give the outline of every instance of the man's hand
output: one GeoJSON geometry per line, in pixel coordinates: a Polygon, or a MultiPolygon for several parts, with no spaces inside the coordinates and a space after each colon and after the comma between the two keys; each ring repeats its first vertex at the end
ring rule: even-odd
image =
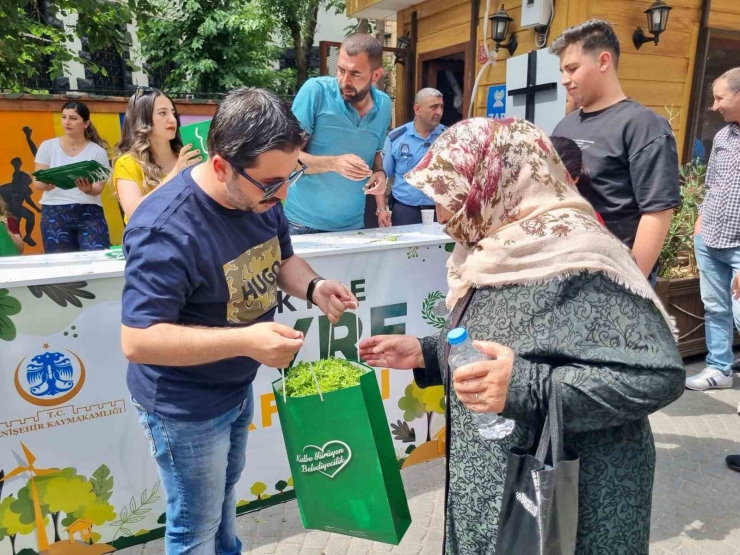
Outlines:
{"type": "Polygon", "coordinates": [[[639,223],[632,251],[638,266],[646,278],[649,277],[655,264],[658,259],[666,237],[670,227],[673,209],[663,211],[643,214],[639,223]]]}
{"type": "Polygon", "coordinates": [[[245,355],[269,367],[279,369],[288,367],[304,343],[304,338],[303,334],[289,327],[276,323],[258,323],[244,329],[246,336],[245,355]]]}
{"type": "Polygon", "coordinates": [[[378,224],[380,228],[389,227],[392,225],[391,217],[391,213],[387,210],[383,210],[378,213],[378,224]]]}
{"type": "Polygon", "coordinates": [[[365,185],[364,191],[366,195],[385,195],[387,188],[387,179],[384,171],[380,170],[371,175],[366,186],[365,185]]]}
{"type": "Polygon", "coordinates": [[[734,278],[731,285],[731,291],[732,295],[735,300],[740,300],[740,273],[737,273],[734,278]]]}
{"type": "Polygon", "coordinates": [[[694,237],[695,237],[701,234],[702,217],[701,213],[697,219],[694,228],[694,234],[693,232],[694,237]]]}
{"type": "Polygon", "coordinates": [[[357,300],[343,284],[337,281],[324,280],[317,283],[313,293],[313,299],[315,303],[327,316],[329,320],[332,324],[337,324],[343,313],[348,309],[356,309],[359,305],[357,300]]]}
{"type": "Polygon", "coordinates": [[[366,178],[372,174],[372,172],[366,163],[358,155],[351,154],[342,155],[336,156],[334,160],[334,170],[338,173],[346,178],[356,181],[360,181],[366,178]]]}

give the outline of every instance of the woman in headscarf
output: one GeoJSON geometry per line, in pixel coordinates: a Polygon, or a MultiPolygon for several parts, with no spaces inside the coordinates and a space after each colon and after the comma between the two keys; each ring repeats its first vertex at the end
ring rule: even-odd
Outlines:
{"type": "Polygon", "coordinates": [[[546,135],[526,121],[477,119],[463,121],[445,132],[406,179],[436,201],[438,219],[457,244],[448,264],[450,320],[439,335],[419,339],[406,336],[375,336],[361,343],[361,355],[370,365],[412,370],[419,387],[450,384],[450,373],[444,359],[446,335],[457,316],[483,353],[496,360],[478,362],[455,370],[447,408],[448,451],[445,548],[447,554],[474,555],[494,554],[509,449],[535,445],[547,412],[551,374],[557,369],[562,381],[565,447],[580,455],[578,554],[648,554],[655,448],[647,416],[677,399],[683,391],[684,369],[667,315],[627,249],[596,221],[593,209],[578,193],[546,135]],[[517,423],[512,433],[497,442],[481,438],[470,412],[495,412],[517,423]]]}

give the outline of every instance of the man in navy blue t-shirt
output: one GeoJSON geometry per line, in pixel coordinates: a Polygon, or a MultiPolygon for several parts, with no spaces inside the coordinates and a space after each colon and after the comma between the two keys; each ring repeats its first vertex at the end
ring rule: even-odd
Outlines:
{"type": "Polygon", "coordinates": [[[289,107],[278,97],[264,90],[244,88],[233,91],[222,101],[211,124],[208,139],[209,161],[184,171],[147,197],[132,215],[124,235],[124,251],[127,261],[123,295],[122,346],[129,363],[127,383],[159,468],[167,499],[166,552],[171,553],[239,555],[242,547],[235,530],[235,486],[245,465],[247,433],[253,414],[252,383],[261,364],[276,368],[287,368],[304,342],[301,332],[273,322],[278,286],[287,294],[312,301],[335,323],[346,309],[356,306],[357,301],[342,283],[321,279],[304,260],[294,255],[281,203],[289,187],[307,169],[298,159],[304,135],[289,107]]]}

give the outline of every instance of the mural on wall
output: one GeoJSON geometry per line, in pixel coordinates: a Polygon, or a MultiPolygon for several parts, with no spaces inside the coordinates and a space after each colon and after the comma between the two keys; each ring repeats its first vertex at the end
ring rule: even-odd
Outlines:
{"type": "MultiPolygon", "coordinates": [[[[33,173],[35,169],[35,155],[42,142],[62,135],[61,112],[17,111],[2,111],[0,115],[4,139],[0,144],[0,196],[6,203],[10,212],[18,221],[25,247],[24,254],[44,254],[40,230],[41,208],[40,200],[43,192],[33,187],[33,173]]],[[[119,113],[96,113],[94,101],[85,99],[92,113],[90,118],[101,136],[113,148],[120,139],[124,116],[119,113]]],[[[110,183],[103,191],[101,198],[110,233],[111,245],[120,245],[124,226],[119,206],[110,183]]],[[[182,115],[181,126],[210,119],[212,115],[182,115]]],[[[114,152],[109,152],[111,159],[114,152]]]]}

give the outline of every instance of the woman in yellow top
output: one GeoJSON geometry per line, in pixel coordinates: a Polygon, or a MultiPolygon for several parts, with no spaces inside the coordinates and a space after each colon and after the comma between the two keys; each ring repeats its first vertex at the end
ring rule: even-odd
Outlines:
{"type": "Polygon", "coordinates": [[[172,100],[158,89],[143,88],[138,90],[129,101],[124,121],[121,140],[116,146],[117,158],[114,165],[113,182],[126,223],[144,198],[156,188],[176,175],[185,168],[202,160],[199,150],[193,150],[191,144],[183,146],[179,131],[179,116],[172,100]]]}

